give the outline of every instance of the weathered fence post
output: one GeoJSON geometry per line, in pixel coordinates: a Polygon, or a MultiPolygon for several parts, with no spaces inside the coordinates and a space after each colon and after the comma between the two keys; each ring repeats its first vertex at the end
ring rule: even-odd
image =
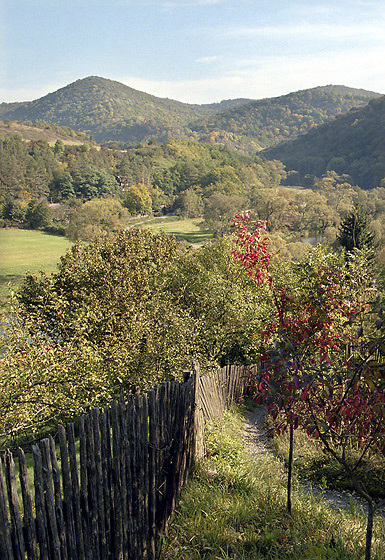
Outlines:
{"type": "Polygon", "coordinates": [[[128,395],[125,401],[123,395],[102,412],[96,409],[79,419],[79,452],[76,444],[74,423],[58,427],[60,457],[56,457],[55,442],[51,436],[32,446],[35,495],[33,505],[24,451],[18,450],[20,489],[17,484],[12,453],[6,451],[4,462],[0,459],[0,560],[155,560],[159,554],[165,529],[175,507],[181,489],[188,479],[193,461],[205,454],[204,422],[222,416],[226,407],[242,395],[246,384],[245,368],[230,366],[200,377],[199,363],[194,362],[191,371],[185,372],[183,385],[176,381],[165,382],[143,395],[128,395]],[[17,492],[21,489],[23,520],[19,509],[19,500],[17,492]]]}

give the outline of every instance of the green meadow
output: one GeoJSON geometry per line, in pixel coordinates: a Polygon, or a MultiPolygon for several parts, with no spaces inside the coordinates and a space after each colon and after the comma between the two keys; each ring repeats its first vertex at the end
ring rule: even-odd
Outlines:
{"type": "MultiPolygon", "coordinates": [[[[20,230],[15,228],[5,229],[0,229],[0,305],[2,309],[9,299],[10,291],[17,289],[26,273],[38,273],[42,270],[49,274],[54,271],[61,257],[72,244],[67,238],[48,234],[43,232],[31,230],[20,230]]],[[[155,232],[163,231],[168,234],[173,234],[176,238],[189,244],[198,246],[212,238],[212,231],[200,229],[198,225],[199,219],[180,219],[176,217],[165,217],[163,218],[156,218],[136,223],[137,226],[150,228],[155,232]]]]}
{"type": "Polygon", "coordinates": [[[196,245],[200,245],[209,240],[212,239],[212,231],[207,229],[201,229],[198,224],[201,220],[198,218],[189,218],[181,219],[177,217],[172,217],[166,216],[147,220],[138,224],[142,227],[147,227],[156,232],[163,231],[168,234],[175,235],[176,238],[189,244],[196,245]]]}
{"type": "Polygon", "coordinates": [[[10,294],[10,290],[16,290],[27,272],[33,273],[37,273],[42,270],[48,273],[53,272],[61,256],[65,253],[72,243],[64,237],[56,236],[39,231],[12,229],[0,229],[0,301],[2,308],[9,298],[10,294]]]}

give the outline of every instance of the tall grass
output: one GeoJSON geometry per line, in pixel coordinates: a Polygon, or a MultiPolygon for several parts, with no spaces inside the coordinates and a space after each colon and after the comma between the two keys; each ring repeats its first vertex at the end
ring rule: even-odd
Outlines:
{"type": "MultiPolygon", "coordinates": [[[[196,560],[200,559],[213,560],[228,559],[251,560],[274,559],[307,560],[325,559],[342,560],[358,560],[364,557],[366,516],[352,506],[347,510],[333,510],[323,503],[322,497],[304,493],[297,483],[294,493],[292,516],[288,515],[286,509],[286,475],[283,463],[265,454],[259,454],[249,457],[241,441],[242,418],[239,412],[227,412],[223,422],[211,426],[208,432],[208,456],[197,465],[190,484],[183,491],[178,508],[169,527],[163,551],[163,560],[196,560]]],[[[385,541],[384,522],[377,519],[373,560],[384,560],[385,541]]]]}

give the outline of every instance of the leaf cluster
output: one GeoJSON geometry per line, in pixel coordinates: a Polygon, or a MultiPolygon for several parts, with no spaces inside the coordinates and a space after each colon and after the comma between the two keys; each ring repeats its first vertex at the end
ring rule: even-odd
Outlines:
{"type": "Polygon", "coordinates": [[[171,237],[136,228],[99,237],[88,244],[77,242],[62,259],[53,275],[27,276],[18,294],[18,302],[11,320],[5,328],[3,355],[0,361],[0,433],[3,438],[16,438],[81,414],[90,406],[104,406],[119,395],[121,389],[128,391],[145,390],[166,379],[179,379],[184,370],[189,370],[193,359],[198,359],[203,372],[220,364],[254,362],[260,339],[255,336],[263,316],[268,310],[264,303],[264,293],[245,277],[230,256],[231,239],[225,239],[220,243],[207,245],[195,251],[186,251],[171,237]]]}

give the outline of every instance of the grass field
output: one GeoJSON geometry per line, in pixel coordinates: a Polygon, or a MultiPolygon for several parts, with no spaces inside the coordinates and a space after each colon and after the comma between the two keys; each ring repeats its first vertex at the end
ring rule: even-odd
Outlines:
{"type": "MultiPolygon", "coordinates": [[[[0,309],[4,308],[9,299],[10,289],[16,291],[26,272],[37,273],[43,270],[48,274],[54,271],[60,258],[71,245],[70,241],[64,237],[51,235],[43,232],[27,230],[14,229],[0,229],[0,309]]],[[[167,216],[135,223],[136,225],[149,228],[156,232],[163,231],[169,234],[174,234],[178,239],[197,246],[212,238],[212,232],[208,230],[202,230],[198,226],[199,219],[182,219],[167,216]]]]}
{"type": "Polygon", "coordinates": [[[43,270],[49,273],[55,270],[56,265],[60,258],[67,250],[71,246],[71,242],[67,238],[47,234],[42,232],[36,231],[12,229],[0,229],[0,305],[4,306],[9,297],[9,293],[10,289],[16,290],[26,272],[36,273],[43,270]]]}
{"type": "Polygon", "coordinates": [[[198,224],[201,220],[198,218],[182,219],[166,216],[147,220],[142,223],[138,224],[144,227],[148,227],[156,232],[163,231],[166,233],[175,235],[177,239],[185,241],[190,244],[195,245],[200,245],[206,241],[212,239],[212,232],[208,229],[203,230],[199,228],[198,224]]]}

